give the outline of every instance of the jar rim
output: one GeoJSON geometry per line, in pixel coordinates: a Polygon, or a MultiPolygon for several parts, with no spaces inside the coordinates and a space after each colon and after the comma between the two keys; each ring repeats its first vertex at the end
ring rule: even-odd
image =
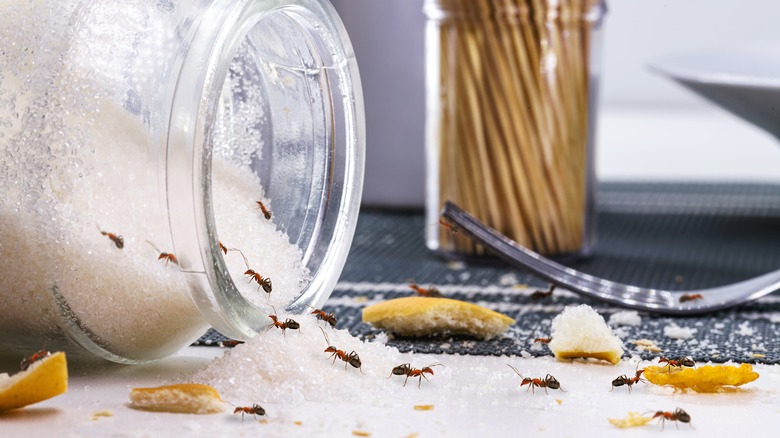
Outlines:
{"type": "Polygon", "coordinates": [[[325,47],[342,60],[337,74],[342,82],[341,95],[330,97],[342,104],[342,138],[332,138],[336,144],[322,146],[339,149],[332,157],[340,161],[334,165],[336,174],[331,175],[328,198],[315,217],[329,224],[313,244],[326,246],[325,253],[302,294],[287,306],[287,310],[300,312],[309,306],[322,304],[335,286],[345,262],[355,229],[362,191],[365,136],[362,94],[357,67],[348,37],[334,9],[324,0],[286,0],[274,2],[219,0],[204,15],[183,58],[179,77],[174,94],[167,140],[166,181],[166,200],[170,211],[193,211],[192,217],[170,217],[169,222],[173,243],[182,271],[187,276],[192,300],[209,323],[224,335],[237,339],[248,339],[268,324],[269,308],[252,303],[238,291],[226,268],[219,249],[211,199],[211,147],[207,130],[216,118],[218,101],[230,67],[240,44],[251,30],[273,14],[281,13],[296,19],[317,19],[318,25],[308,27],[315,33],[312,37],[327,40],[325,47]]]}

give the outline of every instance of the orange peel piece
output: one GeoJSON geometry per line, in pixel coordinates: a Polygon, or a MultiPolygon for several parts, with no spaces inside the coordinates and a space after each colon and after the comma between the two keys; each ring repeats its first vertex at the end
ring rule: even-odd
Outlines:
{"type": "Polygon", "coordinates": [[[56,352],[32,363],[28,369],[10,376],[6,374],[0,374],[0,412],[21,408],[56,396],[66,392],[68,387],[68,376],[66,356],[64,352],[56,352]]]}
{"type": "Polygon", "coordinates": [[[224,403],[216,389],[208,385],[202,384],[189,383],[145,388],[133,388],[130,393],[131,407],[135,409],[158,412],[205,414],[224,412],[224,403]]]}
{"type": "Polygon", "coordinates": [[[639,427],[643,426],[649,422],[654,418],[651,416],[644,416],[637,412],[629,412],[626,417],[618,419],[609,418],[608,421],[616,427],[621,428],[639,427]]]}
{"type": "Polygon", "coordinates": [[[733,387],[740,386],[758,379],[759,374],[753,371],[752,365],[744,363],[738,366],[730,365],[707,365],[695,368],[685,368],[662,366],[649,366],[644,368],[644,377],[653,384],[660,385],[670,385],[680,389],[685,389],[689,388],[701,393],[712,393],[724,390],[726,386],[733,387]]]}

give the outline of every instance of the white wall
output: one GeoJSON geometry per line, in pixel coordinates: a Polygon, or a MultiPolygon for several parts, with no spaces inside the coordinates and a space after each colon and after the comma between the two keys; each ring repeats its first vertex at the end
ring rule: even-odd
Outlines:
{"type": "MultiPolygon", "coordinates": [[[[601,106],[597,147],[597,175],[603,180],[655,180],[780,181],[780,148],[774,138],[717,108],[679,86],[650,72],[646,67],[650,61],[666,54],[744,43],[760,39],[780,42],[780,1],[762,0],[612,0],[605,28],[601,106]]],[[[345,23],[353,41],[363,81],[367,118],[368,143],[364,205],[422,206],[424,194],[424,22],[421,0],[332,0],[345,23]]]]}

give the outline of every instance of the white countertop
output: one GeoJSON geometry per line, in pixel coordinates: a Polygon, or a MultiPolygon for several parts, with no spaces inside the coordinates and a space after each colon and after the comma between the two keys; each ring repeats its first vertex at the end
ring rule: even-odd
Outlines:
{"type": "MultiPolygon", "coordinates": [[[[134,410],[128,407],[128,394],[131,387],[154,386],[179,381],[182,374],[199,369],[226,350],[209,347],[188,347],[175,356],[156,363],[132,366],[110,366],[88,370],[71,370],[68,393],[23,409],[0,415],[0,437],[95,436],[152,437],[185,433],[189,436],[352,436],[356,431],[369,433],[373,437],[394,437],[469,436],[489,432],[494,436],[608,437],[613,436],[656,436],[662,427],[654,422],[640,428],[622,430],[610,425],[607,418],[622,418],[630,411],[642,412],[683,408],[691,415],[691,425],[667,423],[665,433],[700,434],[704,436],[750,436],[762,433],[768,426],[780,424],[780,366],[755,366],[761,378],[731,393],[710,394],[682,393],[650,384],[637,384],[630,395],[624,386],[610,392],[610,381],[622,374],[633,374],[636,364],[629,361],[616,365],[581,361],[559,362],[551,358],[522,358],[459,356],[436,356],[445,365],[419,387],[411,379],[402,392],[377,394],[376,403],[353,404],[348,400],[338,403],[305,402],[285,405],[262,404],[268,413],[267,422],[260,422],[247,415],[243,420],[227,411],[223,414],[199,415],[153,413],[134,410]],[[565,392],[536,390],[535,394],[520,388],[520,379],[506,366],[507,362],[537,378],[549,372],[558,379],[565,392]],[[414,405],[434,405],[431,411],[414,410],[414,405]],[[109,410],[113,416],[95,416],[95,412],[109,410]]],[[[401,386],[400,378],[387,380],[388,385],[401,386]]],[[[355,378],[371,378],[348,369],[355,378]]]]}

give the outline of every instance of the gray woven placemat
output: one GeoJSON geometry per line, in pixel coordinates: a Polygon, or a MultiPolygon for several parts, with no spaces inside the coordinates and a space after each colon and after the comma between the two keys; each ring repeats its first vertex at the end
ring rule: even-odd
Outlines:
{"type": "MultiPolygon", "coordinates": [[[[676,290],[690,290],[730,283],[777,269],[780,263],[780,187],[771,185],[654,184],[613,184],[600,185],[598,200],[598,244],[592,257],[568,264],[576,269],[611,280],[640,286],[676,290]]],[[[550,355],[548,347],[533,343],[534,338],[548,336],[552,318],[566,306],[587,303],[607,318],[622,309],[564,292],[557,292],[543,301],[529,299],[529,290],[547,288],[541,280],[498,263],[476,264],[449,264],[426,249],[423,238],[426,223],[421,212],[400,212],[364,210],[361,214],[351,252],[340,281],[324,308],[339,315],[339,326],[360,337],[371,338],[380,332],[361,321],[361,309],[370,302],[412,294],[407,285],[411,279],[422,285],[436,284],[449,297],[478,303],[511,316],[517,321],[505,336],[486,342],[467,338],[413,339],[394,338],[387,342],[403,351],[488,355],[550,355]]],[[[691,356],[698,361],[780,363],[780,296],[776,293],[735,309],[697,317],[665,317],[642,313],[640,326],[621,326],[616,328],[624,341],[650,339],[661,349],[661,353],[647,351],[630,342],[626,342],[626,355],[637,354],[647,359],[663,355],[668,357],[691,356]],[[690,330],[691,338],[680,339],[667,336],[664,331],[676,326],[690,330]]],[[[215,345],[224,338],[211,330],[196,345],[215,345]]]]}

